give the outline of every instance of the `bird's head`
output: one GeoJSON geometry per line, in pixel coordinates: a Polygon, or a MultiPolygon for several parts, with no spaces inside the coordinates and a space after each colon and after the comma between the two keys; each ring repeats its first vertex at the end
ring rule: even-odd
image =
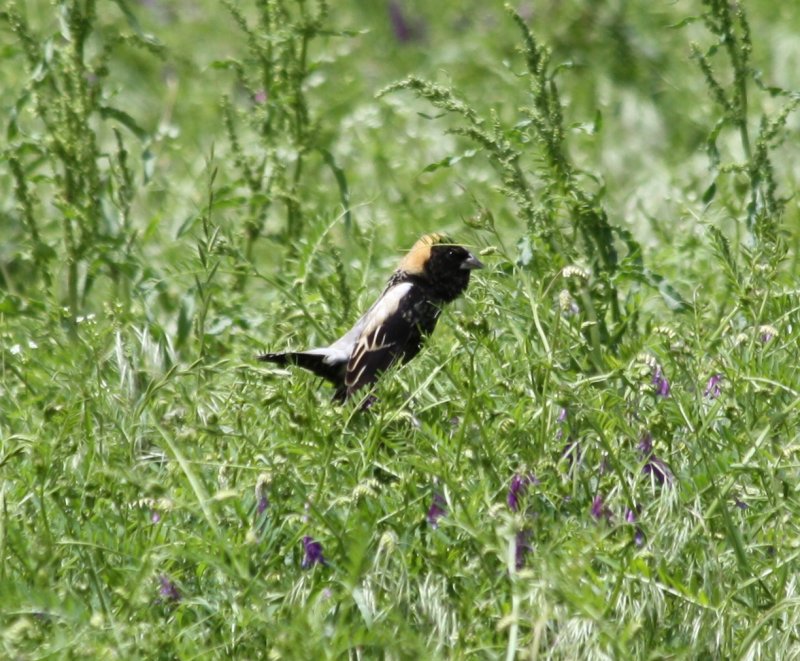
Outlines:
{"type": "Polygon", "coordinates": [[[413,277],[424,279],[442,301],[450,302],[460,295],[468,285],[471,270],[483,268],[483,264],[467,249],[451,241],[444,235],[436,233],[423,236],[414,245],[401,263],[400,270],[413,277]]]}

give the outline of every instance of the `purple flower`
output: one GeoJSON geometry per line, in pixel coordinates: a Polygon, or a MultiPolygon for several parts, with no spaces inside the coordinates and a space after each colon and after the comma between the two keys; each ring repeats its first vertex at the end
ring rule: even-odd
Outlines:
{"type": "Polygon", "coordinates": [[[670,391],[670,385],[660,366],[656,366],[652,379],[653,386],[657,395],[665,398],[669,397],[670,391]]]}
{"type": "Polygon", "coordinates": [[[256,104],[262,104],[266,102],[268,97],[266,90],[261,90],[257,91],[254,95],[253,99],[256,104]]]}
{"type": "Polygon", "coordinates": [[[525,556],[532,550],[532,546],[530,544],[530,530],[522,530],[517,532],[515,538],[515,566],[517,570],[521,569],[525,563],[525,556]]]}
{"type": "Polygon", "coordinates": [[[160,522],[161,520],[161,516],[160,512],[156,509],[152,509],[150,515],[150,517],[151,523],[156,524],[160,522]]]}
{"type": "Polygon", "coordinates": [[[419,20],[410,20],[404,10],[401,2],[397,0],[391,0],[389,3],[389,16],[392,30],[396,39],[402,43],[406,43],[417,40],[424,34],[424,24],[419,20]]]}
{"type": "Polygon", "coordinates": [[[668,465],[661,459],[655,455],[651,455],[650,457],[643,467],[642,472],[653,476],[659,484],[664,484],[671,485],[674,479],[674,477],[668,465]]]}
{"type": "MultiPolygon", "coordinates": [[[[558,425],[563,425],[567,418],[567,409],[563,407],[560,411],[556,421],[558,425]]],[[[562,438],[564,431],[562,428],[556,429],[556,434],[555,436],[556,440],[560,440],[562,438]]]]}
{"type": "Polygon", "coordinates": [[[438,527],[438,520],[443,516],[447,514],[446,508],[447,504],[443,495],[439,491],[434,491],[432,502],[427,513],[427,521],[431,527],[436,528],[438,527]]]}
{"type": "Polygon", "coordinates": [[[598,493],[593,500],[591,508],[591,513],[594,518],[598,519],[602,517],[603,513],[603,509],[604,503],[602,498],[598,493]]]}
{"type": "MultiPolygon", "coordinates": [[[[269,499],[268,494],[271,478],[269,474],[264,473],[259,476],[256,482],[255,488],[256,512],[257,517],[261,516],[266,511],[269,506],[269,499]]],[[[309,505],[306,502],[306,507],[309,505]]]]}
{"type": "Polygon", "coordinates": [[[162,574],[159,578],[160,586],[159,593],[163,602],[177,602],[181,600],[181,594],[175,583],[169,579],[166,575],[162,574]]]}
{"type": "Polygon", "coordinates": [[[591,515],[598,520],[605,518],[608,522],[612,515],[610,510],[605,506],[604,501],[601,495],[597,494],[592,502],[591,511],[591,515]]]}
{"type": "Polygon", "coordinates": [[[644,543],[644,533],[638,525],[635,530],[634,537],[634,542],[636,546],[641,547],[644,543]]]}
{"type": "Polygon", "coordinates": [[[721,394],[721,388],[720,384],[724,377],[720,374],[715,374],[710,377],[707,383],[704,395],[712,399],[716,399],[721,394]]]}
{"type": "Polygon", "coordinates": [[[304,549],[304,557],[301,564],[301,569],[308,569],[312,567],[316,564],[327,564],[323,554],[323,548],[321,543],[313,540],[313,538],[309,536],[304,536],[302,542],[304,549]]]}
{"type": "Polygon", "coordinates": [[[735,506],[741,510],[745,510],[749,508],[749,505],[745,502],[741,500],[737,497],[734,498],[735,506]]]}
{"type": "Polygon", "coordinates": [[[515,474],[512,478],[507,496],[507,502],[510,509],[514,512],[519,511],[519,500],[524,496],[527,491],[527,487],[532,484],[538,484],[536,477],[532,474],[523,475],[515,474]]]}
{"type": "Polygon", "coordinates": [[[642,437],[639,443],[638,448],[641,457],[645,462],[642,471],[645,474],[652,475],[659,484],[666,484],[671,485],[674,479],[672,472],[665,462],[653,453],[653,444],[652,437],[648,431],[642,437]]]}
{"type": "Polygon", "coordinates": [[[763,325],[759,327],[760,338],[761,342],[765,344],[770,342],[778,333],[777,329],[770,325],[763,325]]]}
{"type": "MultiPolygon", "coordinates": [[[[638,525],[635,527],[634,538],[634,542],[636,546],[642,546],[644,542],[644,536],[643,532],[638,525]]],[[[634,510],[630,508],[626,510],[625,517],[625,521],[630,524],[635,524],[637,520],[637,515],[634,510]]]]}

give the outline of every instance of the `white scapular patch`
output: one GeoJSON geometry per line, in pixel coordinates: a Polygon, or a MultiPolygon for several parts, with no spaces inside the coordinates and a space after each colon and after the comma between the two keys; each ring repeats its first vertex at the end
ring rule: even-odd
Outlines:
{"type": "Polygon", "coordinates": [[[386,291],[384,293],[356,325],[357,327],[362,320],[365,322],[360,334],[361,337],[368,337],[384,324],[387,318],[388,318],[397,311],[402,300],[413,287],[412,283],[405,282],[395,285],[386,291]]]}

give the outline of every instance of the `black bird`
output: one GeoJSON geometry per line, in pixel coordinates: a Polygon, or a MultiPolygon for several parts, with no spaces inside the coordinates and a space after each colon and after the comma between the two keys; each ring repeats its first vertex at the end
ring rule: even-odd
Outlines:
{"type": "Polygon", "coordinates": [[[467,288],[471,270],[483,268],[483,264],[464,247],[451,243],[442,234],[428,234],[418,240],[390,278],[383,292],[377,300],[349,331],[329,346],[296,352],[269,353],[258,356],[259,360],[284,365],[296,365],[309,370],[333,383],[336,388],[334,399],[344,401],[361,388],[374,383],[397,359],[405,363],[418,354],[424,340],[434,330],[443,305],[456,299],[467,288]]]}

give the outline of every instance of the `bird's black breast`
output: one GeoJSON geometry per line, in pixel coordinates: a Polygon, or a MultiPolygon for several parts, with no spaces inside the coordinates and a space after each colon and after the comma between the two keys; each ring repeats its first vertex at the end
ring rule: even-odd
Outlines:
{"type": "Polygon", "coordinates": [[[440,314],[441,308],[422,287],[416,287],[410,291],[405,300],[401,313],[408,330],[408,334],[403,349],[403,358],[404,362],[414,357],[419,352],[425,338],[433,332],[437,323],[440,314]]]}

